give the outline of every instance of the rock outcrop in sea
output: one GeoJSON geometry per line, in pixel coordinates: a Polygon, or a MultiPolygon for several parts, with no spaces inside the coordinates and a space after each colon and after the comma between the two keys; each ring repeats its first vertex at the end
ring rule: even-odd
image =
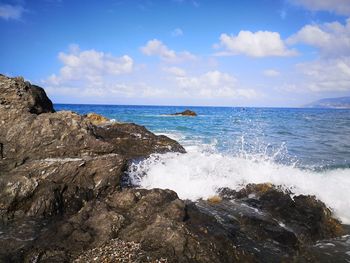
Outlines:
{"type": "Polygon", "coordinates": [[[250,185],[239,191],[221,189],[218,197],[194,202],[179,199],[175,191],[158,189],[146,190],[123,186],[122,182],[131,160],[145,158],[154,153],[177,152],[184,155],[185,150],[179,143],[165,136],[156,136],[144,127],[135,124],[110,122],[102,116],[94,115],[83,116],[69,111],[55,112],[52,104],[42,88],[32,85],[21,78],[10,78],[0,75],[0,262],[186,262],[306,262],[318,259],[320,254],[313,247],[314,241],[339,236],[344,232],[343,227],[324,204],[311,196],[296,196],[292,198],[289,193],[273,185],[250,185]]]}
{"type": "Polygon", "coordinates": [[[170,115],[181,116],[197,116],[197,113],[193,111],[189,110],[185,110],[185,111],[172,114],[170,115]]]}

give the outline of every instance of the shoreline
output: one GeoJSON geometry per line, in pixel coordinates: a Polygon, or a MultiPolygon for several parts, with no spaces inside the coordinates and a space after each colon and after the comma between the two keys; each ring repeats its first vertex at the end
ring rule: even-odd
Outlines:
{"type": "Polygon", "coordinates": [[[20,78],[8,78],[0,75],[0,121],[3,125],[0,130],[0,142],[3,146],[2,157],[0,161],[0,181],[1,223],[5,229],[12,230],[5,239],[0,237],[0,260],[15,262],[53,262],[72,261],[91,249],[105,247],[114,240],[139,244],[146,262],[163,259],[167,262],[242,262],[320,259],[324,256],[321,249],[314,245],[316,241],[342,236],[347,230],[332,214],[325,204],[311,196],[299,195],[292,198],[279,185],[265,184],[250,184],[238,191],[223,187],[217,197],[195,202],[180,199],[175,191],[163,189],[121,189],[121,179],[129,167],[128,163],[134,159],[144,159],[154,153],[161,154],[172,152],[185,153],[185,149],[177,142],[163,135],[157,136],[144,127],[135,124],[110,122],[102,116],[94,115],[89,117],[66,111],[56,111],[43,89],[32,85],[20,78]],[[18,232],[21,226],[26,230],[23,234],[18,232]],[[24,236],[15,237],[16,233],[24,236]]]}

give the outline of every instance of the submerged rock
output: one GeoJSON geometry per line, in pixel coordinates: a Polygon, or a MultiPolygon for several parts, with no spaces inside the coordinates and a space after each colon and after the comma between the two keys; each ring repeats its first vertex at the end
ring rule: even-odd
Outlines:
{"type": "Polygon", "coordinates": [[[197,114],[193,111],[189,110],[185,110],[185,111],[177,113],[171,114],[172,115],[176,115],[176,116],[180,115],[181,116],[197,116],[197,114]]]}

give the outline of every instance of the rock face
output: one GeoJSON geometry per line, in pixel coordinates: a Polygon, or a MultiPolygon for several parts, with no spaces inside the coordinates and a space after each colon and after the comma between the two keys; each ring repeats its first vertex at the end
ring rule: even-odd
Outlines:
{"type": "Polygon", "coordinates": [[[189,110],[185,110],[185,111],[177,113],[172,114],[170,115],[183,116],[197,116],[197,114],[193,111],[189,110]]]}
{"type": "Polygon", "coordinates": [[[184,148],[175,141],[163,136],[156,136],[143,127],[133,124],[109,123],[103,126],[95,126],[108,119],[94,115],[82,116],[69,111],[55,112],[51,102],[42,88],[32,85],[21,78],[10,78],[0,75],[0,216],[2,224],[15,224],[20,221],[36,219],[45,220],[53,217],[76,213],[87,202],[105,197],[110,193],[120,190],[120,179],[124,174],[128,160],[135,158],[146,157],[153,153],[159,153],[171,151],[185,152],[184,148]]]}
{"type": "Polygon", "coordinates": [[[98,115],[82,116],[69,111],[54,112],[52,104],[42,89],[32,85],[20,78],[9,78],[0,75],[0,250],[0,262],[93,262],[94,258],[102,262],[253,262],[305,262],[315,260],[315,249],[308,249],[316,240],[335,237],[343,233],[342,225],[334,218],[324,204],[309,196],[298,196],[291,198],[289,194],[271,185],[249,185],[240,191],[221,189],[219,196],[211,198],[207,201],[201,200],[196,203],[180,200],[174,191],[155,189],[150,190],[126,188],[121,187],[121,180],[128,168],[128,162],[135,158],[144,158],[153,153],[164,153],[170,151],[185,153],[184,148],[176,142],[164,136],[156,136],[145,128],[134,124],[104,122],[104,118],[98,115]]]}

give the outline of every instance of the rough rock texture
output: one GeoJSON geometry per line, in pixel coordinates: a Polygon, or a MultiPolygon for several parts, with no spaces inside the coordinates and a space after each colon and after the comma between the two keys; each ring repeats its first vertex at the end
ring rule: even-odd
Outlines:
{"type": "MultiPolygon", "coordinates": [[[[20,227],[19,222],[23,225],[28,224],[29,220],[40,222],[34,224],[33,229],[28,227],[29,233],[32,229],[34,234],[44,220],[49,220],[60,216],[71,215],[79,211],[88,201],[103,198],[109,194],[120,190],[120,179],[126,170],[126,163],[133,158],[146,157],[153,153],[159,153],[171,151],[185,152],[184,148],[175,141],[163,136],[156,136],[145,128],[135,124],[119,123],[111,123],[101,126],[95,126],[97,119],[100,123],[105,119],[96,115],[83,116],[67,111],[55,112],[51,102],[42,88],[32,85],[21,78],[10,78],[0,75],[0,208],[1,228],[7,229],[20,227]]],[[[3,247],[12,247],[7,241],[3,247]]],[[[13,245],[22,241],[14,239],[13,245]]]]}
{"type": "Polygon", "coordinates": [[[101,125],[105,124],[110,121],[109,119],[101,115],[94,113],[88,113],[86,116],[86,118],[90,120],[92,124],[97,125],[101,125]]]}
{"type": "Polygon", "coordinates": [[[343,233],[342,225],[335,219],[323,203],[310,196],[298,196],[291,198],[289,194],[271,185],[250,185],[238,192],[228,189],[222,189],[220,195],[204,201],[192,202],[180,200],[175,192],[169,190],[121,189],[121,179],[128,167],[128,162],[133,159],[146,157],[153,153],[173,151],[184,153],[184,148],[176,142],[164,136],[157,136],[137,124],[94,122],[103,118],[91,118],[67,111],[55,112],[49,100],[42,89],[32,85],[20,78],[9,78],[0,75],[0,262],[73,262],[85,262],[86,256],[95,257],[102,262],[192,262],[311,262],[315,260],[315,248],[309,249],[316,240],[335,237],[343,233]],[[117,261],[127,255],[129,259],[117,261]]]}
{"type": "Polygon", "coordinates": [[[2,109],[11,110],[16,110],[20,115],[20,112],[18,111],[27,112],[38,114],[45,113],[54,112],[52,103],[42,88],[31,84],[20,77],[14,78],[9,78],[5,76],[0,74],[0,104],[2,109]]]}
{"type": "Polygon", "coordinates": [[[171,114],[172,115],[188,116],[197,116],[197,114],[193,111],[189,110],[185,110],[185,111],[177,113],[171,114]]]}
{"type": "Polygon", "coordinates": [[[222,189],[221,194],[224,198],[229,199],[239,200],[254,208],[269,214],[275,219],[280,221],[281,224],[295,233],[301,243],[314,241],[330,237],[338,236],[344,233],[344,229],[338,220],[334,219],[330,210],[320,201],[313,196],[298,195],[293,198],[287,193],[281,189],[269,184],[252,185],[248,185],[243,189],[237,192],[229,189],[222,189]]]}

